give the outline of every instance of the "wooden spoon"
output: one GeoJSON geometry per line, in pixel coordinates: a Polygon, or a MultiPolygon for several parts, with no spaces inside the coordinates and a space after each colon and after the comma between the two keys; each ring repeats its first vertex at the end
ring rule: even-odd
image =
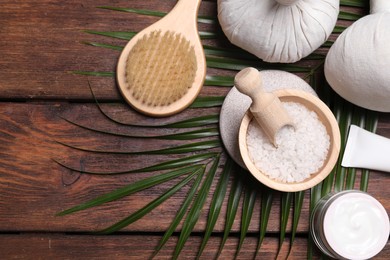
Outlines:
{"type": "Polygon", "coordinates": [[[282,105],[278,97],[272,93],[264,91],[262,87],[262,81],[260,72],[257,69],[249,67],[242,70],[235,76],[235,86],[240,92],[247,95],[252,99],[252,103],[250,107],[250,110],[258,123],[271,142],[276,147],[277,145],[275,136],[280,129],[285,126],[288,125],[294,126],[292,119],[282,105]]]}
{"type": "Polygon", "coordinates": [[[197,15],[201,0],[180,0],[172,10],[164,18],[135,35],[125,47],[120,56],[117,66],[117,79],[121,93],[129,104],[139,111],[148,115],[157,116],[167,116],[181,111],[193,102],[203,85],[206,71],[206,65],[204,53],[197,29],[197,15]]]}

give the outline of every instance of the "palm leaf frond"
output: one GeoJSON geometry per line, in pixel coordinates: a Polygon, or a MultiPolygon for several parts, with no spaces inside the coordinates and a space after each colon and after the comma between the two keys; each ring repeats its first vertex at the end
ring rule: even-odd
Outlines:
{"type": "Polygon", "coordinates": [[[355,21],[363,17],[363,15],[358,14],[349,12],[341,11],[339,13],[339,19],[343,20],[354,21],[355,21]]]}
{"type": "MultiPolygon", "coordinates": [[[[98,129],[90,126],[84,125],[62,117],[66,121],[71,124],[80,128],[91,131],[97,133],[111,135],[119,137],[131,138],[144,139],[151,139],[174,140],[191,140],[219,136],[219,132],[217,128],[203,128],[198,130],[188,131],[184,131],[172,134],[150,135],[139,135],[114,131],[98,129]]],[[[205,126],[202,124],[196,124],[196,126],[205,126]]],[[[200,121],[195,121],[198,122],[200,121]]]]}
{"type": "Polygon", "coordinates": [[[71,73],[81,75],[89,76],[106,77],[114,77],[115,75],[115,73],[110,71],[71,71],[71,73]]]}
{"type": "Polygon", "coordinates": [[[68,165],[58,160],[53,159],[56,163],[69,170],[82,173],[97,175],[112,175],[125,174],[136,173],[149,172],[166,170],[178,168],[191,164],[195,164],[215,157],[219,154],[215,152],[208,152],[210,153],[205,153],[194,155],[189,156],[178,159],[171,160],[161,163],[146,167],[132,170],[113,171],[109,172],[96,171],[81,169],[76,168],[68,165]]]}
{"type": "Polygon", "coordinates": [[[340,5],[346,6],[357,7],[368,7],[369,5],[369,1],[367,0],[341,0],[340,3],[340,5]]]}
{"type": "MultiPolygon", "coordinates": [[[[310,208],[310,215],[313,211],[315,206],[321,198],[322,196],[322,183],[320,183],[310,189],[310,205],[309,210],[310,208]]],[[[315,248],[314,242],[312,237],[309,233],[308,236],[308,242],[307,259],[313,259],[313,255],[315,248]]]]}
{"type": "Polygon", "coordinates": [[[112,38],[125,40],[129,40],[137,34],[137,32],[116,31],[102,31],[88,30],[83,31],[90,34],[104,36],[112,38]]]}
{"type": "Polygon", "coordinates": [[[233,163],[231,159],[227,159],[225,166],[215,191],[213,197],[209,210],[209,213],[206,227],[205,232],[197,257],[198,259],[202,254],[202,253],[205,248],[213,230],[216,223],[218,219],[226,193],[233,166],[233,163]]]}
{"type": "Polygon", "coordinates": [[[220,156],[215,157],[212,165],[208,172],[206,177],[188,214],[186,219],[183,224],[182,230],[175,248],[173,258],[176,259],[179,257],[180,253],[183,248],[195,225],[198,219],[206,201],[208,195],[210,191],[211,186],[218,168],[220,156]]]}
{"type": "Polygon", "coordinates": [[[289,217],[292,203],[293,195],[295,194],[288,192],[283,192],[281,195],[281,206],[280,225],[280,232],[279,243],[279,247],[277,255],[279,255],[281,249],[285,238],[287,228],[287,224],[289,217]]]}
{"type": "Polygon", "coordinates": [[[139,191],[155,186],[173,179],[186,174],[199,172],[197,171],[204,166],[198,165],[192,165],[183,168],[154,176],[150,177],[128,185],[124,187],[98,197],[94,199],[63,211],[57,214],[58,216],[62,216],[66,215],[83,210],[101,205],[105,203],[117,200],[130,195],[139,191]]]}
{"type": "Polygon", "coordinates": [[[152,257],[156,256],[168,240],[171,237],[175,230],[182,220],[190,205],[193,200],[194,196],[195,196],[199,186],[200,186],[201,181],[205,171],[205,167],[203,167],[202,170],[201,174],[199,174],[187,195],[183,203],[175,217],[161,239],[152,257]]]}
{"type": "Polygon", "coordinates": [[[215,86],[226,87],[230,87],[234,85],[234,78],[230,76],[222,76],[210,75],[206,75],[205,84],[209,86],[215,86]]]}
{"type": "Polygon", "coordinates": [[[256,258],[258,254],[267,232],[268,220],[269,220],[272,206],[273,203],[274,193],[273,191],[267,188],[265,188],[262,193],[261,196],[261,203],[260,222],[259,233],[259,237],[256,248],[255,254],[255,258],[256,258]]]}
{"type": "Polygon", "coordinates": [[[198,170],[192,173],[184,179],[160,196],[139,210],[129,216],[114,224],[96,233],[101,234],[109,234],[117,231],[125,227],[138,220],[154,209],[165,201],[187,184],[193,179],[196,174],[200,174],[201,170],[202,169],[198,169],[198,170]]]}
{"type": "Polygon", "coordinates": [[[155,150],[143,151],[125,151],[111,150],[95,149],[75,146],[58,141],[56,142],[70,148],[81,151],[94,153],[113,154],[138,155],[163,155],[172,154],[191,153],[216,148],[221,146],[221,142],[218,140],[207,140],[209,141],[197,142],[176,146],[169,148],[155,150]]]}
{"type": "Polygon", "coordinates": [[[85,44],[91,46],[103,48],[119,51],[122,51],[123,50],[123,46],[114,45],[102,43],[94,42],[82,42],[85,44]]]}
{"type": "Polygon", "coordinates": [[[238,246],[236,252],[236,258],[240,252],[242,246],[246,237],[252,217],[254,209],[257,193],[257,189],[252,185],[248,185],[246,189],[244,189],[244,200],[242,210],[241,224],[240,233],[240,237],[238,246]]]}
{"type": "Polygon", "coordinates": [[[290,254],[293,246],[297,231],[300,218],[302,209],[305,192],[306,191],[302,191],[298,192],[295,192],[294,195],[293,202],[294,206],[293,215],[293,224],[291,233],[291,237],[290,246],[287,258],[290,254]]]}
{"type": "Polygon", "coordinates": [[[222,105],[224,100],[224,97],[220,96],[207,96],[203,97],[200,97],[196,98],[194,102],[190,105],[190,108],[204,108],[217,107],[222,105]]]}

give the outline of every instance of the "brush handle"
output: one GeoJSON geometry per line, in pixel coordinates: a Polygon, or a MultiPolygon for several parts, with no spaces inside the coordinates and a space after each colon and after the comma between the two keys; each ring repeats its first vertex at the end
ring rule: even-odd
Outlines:
{"type": "MultiPolygon", "coordinates": [[[[175,17],[176,21],[176,22],[185,23],[183,24],[189,23],[193,23],[194,19],[196,21],[197,19],[198,11],[201,1],[202,0],[179,0],[172,10],[168,15],[175,17]]],[[[181,26],[180,23],[179,26],[181,26]]]]}
{"type": "Polygon", "coordinates": [[[275,134],[284,126],[289,125],[293,126],[293,121],[288,114],[282,105],[278,97],[272,93],[265,92],[262,87],[262,81],[261,76],[258,70],[254,68],[245,68],[235,75],[235,85],[240,92],[247,95],[252,99],[252,103],[250,109],[254,117],[273,145],[276,146],[275,134]]]}

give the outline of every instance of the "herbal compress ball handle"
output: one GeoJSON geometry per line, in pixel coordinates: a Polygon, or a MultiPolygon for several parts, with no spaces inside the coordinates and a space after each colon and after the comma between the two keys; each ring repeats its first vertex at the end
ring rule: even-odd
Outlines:
{"type": "Polygon", "coordinates": [[[293,121],[284,108],[279,98],[272,93],[265,92],[262,87],[262,81],[260,73],[257,69],[249,67],[242,70],[236,74],[234,82],[237,89],[242,93],[249,96],[252,100],[250,110],[257,122],[261,127],[273,145],[277,147],[275,136],[280,129],[284,126],[289,125],[293,126],[293,121]]]}

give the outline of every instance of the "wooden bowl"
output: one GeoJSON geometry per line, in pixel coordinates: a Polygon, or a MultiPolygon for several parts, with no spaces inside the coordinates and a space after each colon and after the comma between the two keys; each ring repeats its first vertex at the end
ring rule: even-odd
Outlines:
{"type": "Polygon", "coordinates": [[[239,147],[242,158],[246,166],[253,176],[260,181],[260,182],[273,189],[286,192],[294,192],[308,189],[319,183],[327,177],[334,167],[338,159],[340,148],[340,132],[337,121],[328,107],[318,98],[306,92],[299,90],[285,89],[274,92],[282,102],[293,102],[301,104],[310,110],[314,111],[317,115],[320,121],[323,123],[330,138],[330,145],[327,156],[323,165],[318,172],[310,174],[310,177],[300,182],[285,183],[271,178],[269,177],[256,167],[249,156],[247,145],[247,133],[250,122],[253,118],[252,114],[248,109],[242,120],[239,132],[239,147]]]}

